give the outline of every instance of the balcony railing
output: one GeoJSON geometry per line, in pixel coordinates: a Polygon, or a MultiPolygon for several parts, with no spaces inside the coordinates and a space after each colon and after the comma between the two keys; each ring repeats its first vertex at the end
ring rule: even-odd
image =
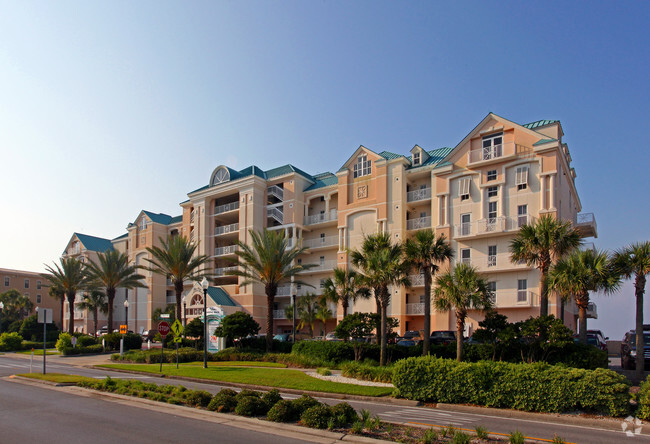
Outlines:
{"type": "Polygon", "coordinates": [[[273,196],[282,201],[284,200],[284,190],[278,186],[274,185],[269,187],[268,186],[267,191],[268,195],[273,196]]]}
{"type": "Polygon", "coordinates": [[[468,152],[468,163],[472,163],[481,161],[494,159],[499,158],[503,156],[503,145],[499,144],[488,147],[484,147],[476,150],[472,150],[468,152]]]}
{"type": "Polygon", "coordinates": [[[515,217],[501,217],[481,219],[475,222],[468,222],[454,225],[454,237],[463,237],[481,235],[511,231],[517,231],[522,225],[531,223],[535,219],[530,215],[527,214],[515,217]]]}
{"type": "Polygon", "coordinates": [[[424,275],[422,274],[413,274],[415,275],[410,275],[409,278],[411,282],[411,287],[415,287],[424,286],[424,275]]]}
{"type": "Polygon", "coordinates": [[[304,224],[307,225],[322,223],[332,221],[338,220],[337,209],[333,209],[328,212],[313,215],[305,216],[304,224]]]}
{"type": "Polygon", "coordinates": [[[215,207],[215,210],[214,215],[215,215],[235,210],[239,209],[239,201],[238,201],[226,204],[215,207]]]}
{"type": "Polygon", "coordinates": [[[595,219],[594,213],[581,213],[577,215],[577,220],[576,227],[580,232],[583,237],[597,237],[597,225],[595,219]]]}
{"type": "Polygon", "coordinates": [[[221,256],[225,255],[234,254],[238,249],[237,245],[229,245],[231,246],[219,247],[215,248],[215,256],[221,256]]]}
{"type": "Polygon", "coordinates": [[[226,276],[229,272],[237,270],[239,268],[236,266],[232,266],[230,267],[216,268],[215,271],[215,276],[219,277],[224,276],[226,276]]]}
{"type": "Polygon", "coordinates": [[[174,294],[172,295],[167,295],[166,298],[166,303],[169,304],[175,304],[176,302],[176,295],[174,294]]]}
{"type": "Polygon", "coordinates": [[[238,223],[234,223],[232,224],[223,226],[219,226],[215,227],[215,235],[220,235],[227,234],[233,232],[237,232],[239,229],[239,225],[238,223]]]}
{"type": "Polygon", "coordinates": [[[287,317],[284,309],[279,309],[277,310],[273,310],[273,318],[276,319],[287,319],[287,317]]]}
{"type": "Polygon", "coordinates": [[[409,220],[407,220],[407,230],[417,230],[431,227],[431,218],[432,217],[428,216],[427,217],[423,217],[409,220]]]}
{"type": "Polygon", "coordinates": [[[272,208],[267,208],[267,217],[272,218],[278,222],[278,223],[283,224],[283,212],[280,208],[276,207],[270,207],[272,208]]]}
{"type": "Polygon", "coordinates": [[[282,285],[284,286],[279,286],[277,287],[276,296],[291,296],[291,287],[288,285],[282,285]]]}
{"type": "Polygon", "coordinates": [[[477,234],[492,233],[503,232],[506,228],[506,217],[497,217],[495,218],[490,218],[482,219],[477,221],[477,234]]]}
{"type": "Polygon", "coordinates": [[[406,306],[406,314],[413,315],[420,315],[424,314],[424,303],[407,303],[406,306]]]}
{"type": "Polygon", "coordinates": [[[323,262],[318,264],[313,264],[317,266],[315,266],[306,270],[301,271],[301,273],[310,273],[326,271],[332,271],[337,265],[337,261],[335,260],[327,260],[323,262]]]}
{"type": "Polygon", "coordinates": [[[412,202],[426,200],[431,199],[431,187],[425,188],[412,191],[407,192],[407,202],[412,202]]]}
{"type": "Polygon", "coordinates": [[[338,245],[339,240],[337,236],[326,236],[322,237],[313,239],[303,239],[302,246],[308,248],[314,249],[316,248],[329,247],[338,245]]]}

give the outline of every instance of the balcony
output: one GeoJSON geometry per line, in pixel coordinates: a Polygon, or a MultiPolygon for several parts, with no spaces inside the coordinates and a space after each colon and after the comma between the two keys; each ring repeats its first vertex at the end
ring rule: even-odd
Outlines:
{"type": "Polygon", "coordinates": [[[407,202],[415,202],[420,201],[427,200],[431,199],[432,194],[430,186],[429,188],[425,188],[407,192],[407,202]]]}
{"type": "Polygon", "coordinates": [[[468,165],[487,163],[497,160],[501,160],[518,155],[528,155],[532,153],[532,148],[521,145],[517,145],[513,142],[509,142],[498,145],[471,150],[468,153],[468,165]]]}
{"type": "Polygon", "coordinates": [[[424,303],[407,303],[406,306],[406,314],[409,315],[423,315],[424,313],[424,303]]]}
{"type": "Polygon", "coordinates": [[[593,302],[589,302],[587,307],[586,316],[587,318],[598,319],[597,308],[596,304],[593,302]]]}
{"type": "Polygon", "coordinates": [[[222,235],[234,232],[238,232],[239,230],[239,225],[238,223],[234,223],[232,224],[223,226],[219,226],[215,227],[215,236],[218,235],[222,235]]]}
{"type": "Polygon", "coordinates": [[[238,245],[230,245],[228,246],[215,248],[215,256],[221,256],[234,254],[238,249],[238,245]]]}
{"type": "Polygon", "coordinates": [[[333,209],[328,212],[324,212],[319,214],[305,216],[304,225],[310,225],[328,222],[334,221],[338,221],[337,209],[333,209]]]}
{"type": "Polygon", "coordinates": [[[216,268],[215,271],[215,276],[220,277],[228,276],[227,275],[228,273],[236,270],[239,268],[236,266],[232,266],[230,267],[216,268]]]}
{"type": "Polygon", "coordinates": [[[413,275],[409,275],[409,278],[411,282],[411,287],[419,287],[424,286],[424,275],[422,274],[415,274],[413,275]]]}
{"type": "Polygon", "coordinates": [[[313,249],[331,247],[338,246],[339,239],[338,236],[326,236],[318,238],[310,239],[303,239],[302,246],[306,248],[313,249]]]}
{"type": "Polygon", "coordinates": [[[530,223],[535,219],[529,215],[522,215],[517,217],[503,217],[481,219],[475,222],[469,222],[454,225],[454,237],[458,238],[474,236],[482,236],[508,232],[513,231],[517,231],[522,225],[530,223]]]}
{"type": "Polygon", "coordinates": [[[407,220],[407,230],[417,230],[427,228],[431,228],[431,218],[432,217],[428,216],[427,217],[423,217],[414,219],[407,220]]]}
{"type": "Polygon", "coordinates": [[[337,260],[326,260],[321,263],[317,264],[312,264],[316,266],[300,272],[301,273],[310,273],[327,272],[331,272],[337,265],[337,260]]]}
{"type": "Polygon", "coordinates": [[[489,255],[480,259],[472,260],[473,265],[478,268],[479,271],[484,272],[489,272],[508,271],[529,268],[525,262],[517,263],[512,263],[509,254],[505,253],[494,255],[489,255]]]}
{"type": "Polygon", "coordinates": [[[276,296],[291,296],[291,287],[288,285],[281,285],[283,286],[278,286],[276,292],[276,296]]]}
{"type": "Polygon", "coordinates": [[[215,207],[215,211],[213,215],[216,215],[232,211],[239,209],[239,201],[238,201],[226,204],[215,207]]]}
{"type": "Polygon", "coordinates": [[[273,318],[282,320],[283,319],[287,319],[287,317],[284,309],[280,309],[276,310],[273,310],[273,318]]]}
{"type": "Polygon", "coordinates": [[[577,215],[577,221],[575,227],[580,233],[581,237],[593,237],[597,238],[597,225],[595,219],[594,213],[581,213],[577,215]]]}
{"type": "Polygon", "coordinates": [[[529,290],[498,290],[495,292],[496,304],[496,308],[513,308],[537,306],[539,302],[535,293],[529,290]]]}
{"type": "Polygon", "coordinates": [[[280,224],[283,224],[283,212],[281,208],[277,207],[269,207],[271,208],[267,208],[267,217],[273,219],[280,224]]]}
{"type": "Polygon", "coordinates": [[[274,197],[280,201],[284,201],[284,190],[278,186],[274,185],[267,188],[267,194],[274,197]]]}

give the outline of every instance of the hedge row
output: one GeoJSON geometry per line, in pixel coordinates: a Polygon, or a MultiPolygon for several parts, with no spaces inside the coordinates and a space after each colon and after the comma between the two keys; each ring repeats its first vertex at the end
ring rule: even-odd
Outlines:
{"type": "Polygon", "coordinates": [[[403,360],[394,365],[393,383],[396,387],[396,395],[425,402],[436,402],[470,404],[539,412],[562,412],[578,410],[604,413],[613,416],[622,416],[629,412],[629,383],[625,377],[604,369],[588,370],[541,363],[533,364],[515,364],[502,362],[484,361],[477,363],[460,362],[428,356],[403,360]]]}
{"type": "Polygon", "coordinates": [[[383,367],[367,363],[349,362],[341,364],[342,376],[363,380],[378,382],[388,383],[392,382],[393,372],[393,366],[383,367]]]}
{"type": "MultiPolygon", "coordinates": [[[[338,364],[345,361],[353,361],[355,357],[352,343],[348,342],[330,341],[302,341],[296,343],[293,347],[292,354],[298,354],[318,358],[338,364]]],[[[397,346],[392,344],[387,346],[388,362],[394,362],[409,357],[418,356],[422,354],[422,350],[421,345],[412,347],[397,346]]],[[[361,344],[361,358],[379,361],[380,353],[380,345],[376,344],[364,344],[361,344]]],[[[438,347],[433,347],[432,353],[438,352],[438,347]]]]}
{"type": "Polygon", "coordinates": [[[101,353],[105,350],[101,344],[95,344],[85,347],[81,346],[71,347],[64,347],[61,353],[65,356],[84,354],[94,354],[101,353]]]}
{"type": "Polygon", "coordinates": [[[638,409],[636,413],[636,416],[641,419],[646,420],[650,419],[650,377],[649,377],[641,384],[640,389],[637,395],[637,403],[638,409]]]}

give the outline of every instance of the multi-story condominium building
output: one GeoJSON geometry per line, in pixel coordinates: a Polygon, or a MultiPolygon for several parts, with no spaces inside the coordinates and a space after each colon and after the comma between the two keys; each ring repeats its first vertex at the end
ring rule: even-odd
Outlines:
{"type": "MultiPolygon", "coordinates": [[[[315,266],[301,274],[300,279],[312,286],[285,284],[278,289],[274,318],[277,333],[291,329],[284,312],[292,294],[321,293],[324,281],[335,267],[349,267],[349,252],[360,247],[365,234],[388,232],[395,242],[403,242],[420,229],[429,228],[449,239],[454,252],[454,262],[470,263],[485,275],[495,295],[495,308],[514,321],[539,314],[539,271],[530,267],[510,261],[508,247],[520,226],[544,214],[571,221],[585,237],[596,236],[596,224],[592,214],[580,214],[582,208],[574,182],[576,176],[560,122],[548,120],[521,125],[490,113],[457,146],[428,150],[416,145],[406,155],[383,151],[379,153],[360,145],[335,173],[309,174],[289,164],[266,171],[254,166],[237,171],[222,164],[214,170],[207,185],[188,193],[189,199],[181,204],[182,216],[175,217],[143,211],[128,228],[128,233],[112,241],[114,247],[127,252],[134,262],[140,264],[148,256],[145,247],[155,245],[165,235],[184,235],[197,242],[199,253],[210,256],[214,277],[210,305],[223,305],[247,311],[263,326],[266,318],[266,297],[260,285],[239,285],[240,279],[230,275],[236,250],[236,241],[250,243],[249,230],[283,230],[291,244],[309,248],[298,260],[315,266]]],[[[423,325],[423,277],[414,271],[409,288],[393,288],[389,315],[400,319],[400,331],[421,329],[423,325]]],[[[172,288],[162,277],[148,274],[147,289],[130,292],[129,299],[138,307],[136,328],[149,328],[152,311],[175,300],[172,288]]],[[[202,291],[188,282],[186,313],[193,317],[201,312],[202,291]]],[[[551,297],[549,313],[564,317],[567,324],[574,328],[577,313],[574,304],[567,304],[562,315],[558,297],[551,297]]],[[[454,314],[432,311],[433,330],[455,329],[454,314]]],[[[350,311],[375,311],[374,300],[356,302],[350,311]]],[[[470,313],[468,330],[475,329],[483,314],[470,313]]],[[[331,307],[339,319],[343,313],[331,307]]]]}
{"type": "Polygon", "coordinates": [[[27,271],[0,268],[0,294],[11,290],[15,290],[27,297],[32,303],[34,308],[39,307],[48,308],[53,310],[53,321],[57,326],[61,327],[61,306],[59,302],[48,295],[49,286],[49,281],[43,278],[39,273],[27,271]]]}

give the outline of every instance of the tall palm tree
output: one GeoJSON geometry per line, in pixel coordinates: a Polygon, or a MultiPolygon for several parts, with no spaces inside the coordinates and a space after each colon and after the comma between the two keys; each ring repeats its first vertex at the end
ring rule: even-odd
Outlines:
{"type": "Polygon", "coordinates": [[[335,268],[333,278],[327,278],[324,283],[323,297],[328,301],[333,302],[337,304],[341,304],[344,318],[347,314],[350,302],[355,302],[360,299],[370,298],[370,291],[367,287],[363,285],[363,281],[362,276],[352,270],[348,270],[340,268],[335,268]]]}
{"type": "Polygon", "coordinates": [[[300,297],[297,302],[297,309],[300,320],[299,329],[309,326],[310,337],[314,338],[314,325],[317,318],[316,316],[318,309],[318,296],[308,291],[304,296],[300,297]]]}
{"type": "Polygon", "coordinates": [[[465,321],[469,310],[486,310],[492,308],[492,295],[485,280],[479,275],[476,269],[467,264],[458,264],[452,270],[437,277],[434,293],[434,306],[441,311],[455,311],[457,332],[456,342],[457,346],[457,360],[461,362],[463,354],[463,334],[465,326],[465,321]]]}
{"type": "Polygon", "coordinates": [[[587,249],[582,251],[577,250],[559,261],[551,269],[548,275],[548,287],[565,298],[574,297],[579,310],[579,340],[587,344],[587,321],[586,314],[590,298],[589,292],[603,291],[607,294],[616,290],[620,283],[620,278],[615,271],[607,253],[587,249]]]}
{"type": "MultiPolygon", "coordinates": [[[[237,240],[238,249],[235,253],[238,257],[237,264],[240,268],[227,274],[245,278],[239,285],[246,285],[254,283],[258,283],[264,286],[267,299],[267,320],[266,337],[267,353],[272,350],[274,299],[277,293],[277,289],[280,284],[289,281],[292,276],[296,276],[299,272],[313,268],[315,264],[294,264],[298,256],[307,249],[298,247],[288,248],[288,241],[281,230],[270,230],[264,229],[261,233],[253,230],[249,230],[251,238],[251,246],[237,240]]],[[[311,285],[294,279],[295,284],[311,285]]]]}
{"type": "Polygon", "coordinates": [[[48,285],[48,295],[54,299],[60,301],[60,306],[61,332],[63,329],[64,309],[65,295],[65,291],[61,288],[55,285],[48,285]]]}
{"type": "Polygon", "coordinates": [[[93,334],[95,335],[98,330],[98,312],[100,311],[105,314],[107,314],[109,310],[109,305],[106,299],[106,294],[100,290],[94,289],[88,294],[84,294],[83,299],[78,305],[79,308],[90,311],[93,314],[94,328],[93,334]]]}
{"type": "Polygon", "coordinates": [[[543,215],[532,224],[526,224],[521,227],[517,235],[510,243],[511,260],[513,263],[524,261],[530,266],[534,266],[540,270],[540,316],[548,315],[548,293],[547,276],[550,268],[555,262],[582,244],[579,232],[567,221],[560,221],[549,215],[543,215]]]}
{"type": "Polygon", "coordinates": [[[132,289],[137,288],[146,288],[145,284],[140,281],[145,277],[137,272],[139,267],[135,265],[130,265],[127,254],[114,249],[110,249],[102,253],[98,253],[97,259],[97,263],[91,260],[87,264],[87,272],[91,285],[95,288],[103,288],[107,297],[108,309],[108,331],[113,332],[113,311],[115,295],[118,288],[132,289]]]}
{"type": "Polygon", "coordinates": [[[423,355],[428,355],[430,350],[431,318],[431,287],[433,276],[439,269],[439,265],[451,259],[453,255],[452,250],[443,233],[436,238],[434,231],[430,229],[426,229],[417,231],[413,239],[408,239],[405,246],[406,256],[413,266],[424,275],[424,326],[423,355]]]}
{"type": "Polygon", "coordinates": [[[72,258],[60,258],[60,266],[55,263],[53,267],[45,265],[47,273],[41,274],[41,277],[48,280],[53,285],[64,291],[69,305],[69,318],[68,333],[74,334],[74,303],[77,292],[86,288],[89,282],[85,267],[83,263],[77,259],[72,258]]]}
{"type": "Polygon", "coordinates": [[[327,301],[322,298],[319,302],[315,316],[317,320],[321,321],[323,327],[321,331],[321,336],[323,336],[327,333],[326,328],[326,324],[327,320],[331,319],[333,316],[332,310],[327,306],[327,301]]]}
{"type": "Polygon", "coordinates": [[[210,277],[209,273],[205,271],[206,265],[210,262],[210,258],[205,255],[196,255],[196,250],[198,245],[192,242],[186,237],[182,235],[170,236],[165,239],[159,238],[162,247],[146,247],[147,251],[151,254],[152,258],[145,258],[151,265],[148,269],[157,274],[162,275],[171,280],[175,290],[176,302],[176,319],[183,319],[181,307],[182,295],[186,281],[200,281],[205,277],[210,277]]]}
{"type": "MultiPolygon", "coordinates": [[[[637,351],[644,350],[644,345],[643,323],[644,325],[643,312],[645,287],[647,279],[646,277],[650,272],[650,241],[632,244],[623,249],[616,252],[613,259],[616,270],[623,276],[628,279],[634,276],[635,280],[636,318],[636,337],[637,351]]],[[[644,354],[637,352],[636,361],[636,376],[639,381],[643,379],[643,373],[645,364],[644,359],[644,354]]]]}
{"type": "Polygon", "coordinates": [[[367,285],[373,288],[380,306],[381,314],[380,330],[381,338],[380,366],[386,365],[387,357],[387,308],[390,302],[391,296],[388,286],[411,285],[408,276],[409,264],[404,259],[402,244],[392,244],[390,233],[378,233],[365,237],[360,251],[356,250],[351,252],[351,263],[359,269],[367,285]]]}

